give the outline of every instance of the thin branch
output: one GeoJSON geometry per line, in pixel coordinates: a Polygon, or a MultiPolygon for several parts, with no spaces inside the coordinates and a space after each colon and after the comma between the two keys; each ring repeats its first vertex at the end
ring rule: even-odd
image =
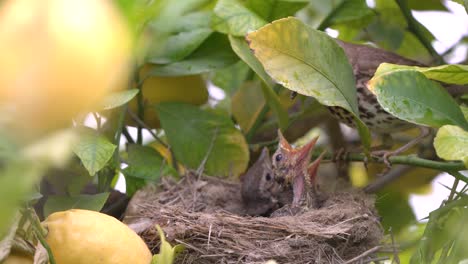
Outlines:
{"type": "Polygon", "coordinates": [[[127,128],[125,126],[122,131],[122,133],[125,137],[127,142],[131,144],[134,144],[135,142],[132,137],[129,133],[127,128]]]}
{"type": "Polygon", "coordinates": [[[207,162],[208,158],[212,151],[213,145],[214,147],[214,142],[215,142],[218,135],[219,129],[219,127],[216,127],[214,134],[209,146],[206,154],[204,158],[200,164],[197,170],[197,174],[198,178],[200,178],[204,170],[206,162],[207,162]]]}
{"type": "Polygon", "coordinates": [[[374,193],[380,190],[403,175],[412,169],[416,168],[414,167],[402,165],[391,169],[388,173],[379,177],[374,181],[365,187],[364,186],[364,191],[367,193],[374,193]]]}
{"type": "Polygon", "coordinates": [[[97,127],[98,132],[101,128],[102,120],[100,116],[95,112],[92,112],[92,114],[96,122],[97,126],[97,127]]]}
{"type": "MultiPolygon", "coordinates": [[[[464,176],[457,171],[467,170],[464,164],[460,161],[436,161],[420,158],[416,156],[393,156],[388,159],[393,164],[402,164],[433,169],[437,170],[450,172],[450,174],[464,182],[468,182],[468,177],[464,176]]],[[[343,160],[350,161],[366,161],[369,163],[384,163],[382,159],[373,157],[367,159],[365,155],[361,153],[347,153],[347,155],[343,155],[343,160]]],[[[313,152],[312,157],[312,161],[319,157],[322,152],[319,150],[313,152]]],[[[333,160],[333,154],[328,153],[322,158],[325,160],[333,160]]]]}
{"type": "Polygon", "coordinates": [[[129,109],[127,111],[130,116],[138,125],[139,126],[148,130],[149,133],[162,145],[167,148],[169,148],[169,146],[157,136],[147,124],[143,121],[134,113],[129,109]]]}
{"type": "Polygon", "coordinates": [[[344,264],[350,264],[358,261],[363,259],[363,258],[367,257],[372,254],[377,252],[378,251],[383,247],[379,245],[372,248],[353,258],[343,263],[344,264]]]}
{"type": "Polygon", "coordinates": [[[415,36],[427,50],[431,55],[437,64],[443,64],[444,62],[443,58],[437,52],[432,45],[432,43],[425,37],[425,33],[422,29],[421,25],[419,23],[414,17],[411,12],[411,10],[408,6],[407,0],[396,0],[396,4],[397,3],[402,13],[405,18],[408,25],[408,30],[414,34],[415,36]]]}

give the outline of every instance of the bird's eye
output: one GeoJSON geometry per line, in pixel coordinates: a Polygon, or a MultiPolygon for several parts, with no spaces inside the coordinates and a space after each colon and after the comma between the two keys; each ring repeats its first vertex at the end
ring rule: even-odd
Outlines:
{"type": "Polygon", "coordinates": [[[281,154],[277,154],[275,158],[276,161],[278,162],[282,160],[283,158],[282,154],[280,153],[281,154]]]}
{"type": "Polygon", "coordinates": [[[265,177],[267,181],[270,181],[272,178],[270,173],[267,173],[265,177]]]}

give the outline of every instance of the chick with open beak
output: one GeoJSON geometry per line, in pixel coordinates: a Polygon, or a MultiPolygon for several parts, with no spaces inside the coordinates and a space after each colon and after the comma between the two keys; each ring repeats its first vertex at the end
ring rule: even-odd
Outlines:
{"type": "Polygon", "coordinates": [[[275,179],[279,184],[292,184],[293,192],[293,198],[292,207],[298,207],[305,190],[309,191],[312,187],[316,191],[316,182],[315,180],[319,164],[322,158],[323,154],[313,162],[309,164],[311,157],[311,151],[315,145],[319,137],[314,138],[308,143],[302,147],[298,148],[293,148],[287,141],[282,134],[280,130],[278,130],[279,144],[277,149],[272,158],[272,166],[275,179]]]}

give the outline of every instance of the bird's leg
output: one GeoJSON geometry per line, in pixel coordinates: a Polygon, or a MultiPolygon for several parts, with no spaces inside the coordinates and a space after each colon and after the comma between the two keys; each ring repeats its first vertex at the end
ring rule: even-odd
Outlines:
{"type": "Polygon", "coordinates": [[[410,141],[404,145],[395,150],[391,151],[386,150],[374,151],[373,150],[372,155],[378,156],[382,156],[384,163],[388,166],[386,167],[391,167],[391,162],[390,164],[389,157],[394,156],[406,151],[407,150],[416,145],[422,140],[429,135],[430,135],[430,128],[428,127],[423,126],[419,126],[420,132],[420,134],[415,138],[410,141]]]}

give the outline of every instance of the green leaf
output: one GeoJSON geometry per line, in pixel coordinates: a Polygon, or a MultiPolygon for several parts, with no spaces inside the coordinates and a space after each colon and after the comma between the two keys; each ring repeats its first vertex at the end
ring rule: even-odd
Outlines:
{"type": "Polygon", "coordinates": [[[228,96],[233,95],[236,91],[242,84],[247,77],[250,69],[243,61],[239,60],[238,62],[230,66],[220,70],[216,71],[211,79],[214,85],[224,90],[228,96]]]}
{"type": "Polygon", "coordinates": [[[462,105],[461,107],[460,105],[460,107],[465,118],[466,119],[468,120],[468,107],[462,105]]]}
{"type": "Polygon", "coordinates": [[[157,254],[153,256],[151,264],[172,264],[174,261],[177,255],[184,250],[186,250],[184,246],[179,244],[173,247],[166,241],[165,236],[162,230],[159,225],[155,225],[158,232],[160,239],[160,252],[157,254]]]}
{"type": "Polygon", "coordinates": [[[236,63],[239,60],[233,52],[225,35],[217,33],[213,33],[204,42],[200,47],[189,56],[184,59],[184,60],[156,67],[149,72],[149,76],[169,76],[192,75],[208,72],[220,69],[236,63]]]}
{"type": "Polygon", "coordinates": [[[211,12],[199,10],[210,0],[189,0],[181,1],[159,0],[158,3],[157,14],[154,19],[150,21],[146,32],[153,41],[151,41],[147,58],[153,63],[157,63],[164,64],[178,61],[189,55],[203,43],[209,36],[213,32],[210,28],[211,12]]]}
{"type": "Polygon", "coordinates": [[[442,158],[446,160],[462,160],[468,169],[468,132],[459,127],[450,125],[447,125],[440,128],[434,140],[434,146],[436,150],[437,155],[442,158]]]}
{"type": "Polygon", "coordinates": [[[293,15],[298,11],[306,6],[310,1],[308,0],[247,0],[245,2],[245,6],[260,16],[265,20],[269,22],[275,20],[289,16],[293,15]]]}
{"type": "Polygon", "coordinates": [[[331,25],[340,24],[350,23],[355,22],[361,20],[366,20],[368,23],[374,15],[374,11],[368,7],[365,0],[345,0],[340,3],[322,23],[319,28],[325,28],[331,25]]]}
{"type": "Polygon", "coordinates": [[[115,92],[114,92],[106,96],[103,101],[101,107],[101,109],[106,110],[112,109],[121,106],[125,104],[135,97],[136,95],[139,91],[138,89],[128,89],[130,90],[126,90],[115,92]]]}
{"type": "Polygon", "coordinates": [[[259,82],[246,82],[239,88],[232,98],[232,113],[234,117],[244,133],[245,134],[250,131],[266,103],[263,94],[261,86],[259,82]]]}
{"type": "Polygon", "coordinates": [[[236,128],[229,117],[215,114],[208,111],[205,111],[191,105],[180,103],[161,103],[156,107],[161,121],[162,126],[177,160],[191,168],[196,169],[206,160],[204,173],[217,176],[238,175],[246,170],[249,159],[249,153],[247,144],[241,132],[236,128]]]}
{"type": "Polygon", "coordinates": [[[273,87],[274,82],[266,72],[263,66],[260,61],[256,58],[250,49],[244,38],[240,38],[231,36],[229,36],[229,40],[233,51],[260,77],[269,87],[273,87]]]}
{"type": "Polygon", "coordinates": [[[79,157],[82,162],[84,166],[88,171],[91,176],[93,176],[100,170],[105,166],[112,156],[116,148],[116,146],[110,142],[107,138],[101,135],[96,131],[92,129],[88,128],[81,128],[80,131],[80,140],[75,144],[73,148],[73,152],[79,157]]]}
{"type": "Polygon", "coordinates": [[[134,177],[142,179],[155,181],[159,179],[161,175],[170,174],[174,174],[175,170],[171,168],[167,161],[153,148],[148,146],[143,146],[136,144],[129,144],[128,147],[128,157],[127,161],[128,167],[123,170],[124,175],[127,176],[134,177]]]}
{"type": "Polygon", "coordinates": [[[442,1],[438,0],[408,0],[408,6],[410,9],[423,11],[434,10],[444,11],[448,11],[446,7],[442,4],[442,1]]]}
{"type": "Polygon", "coordinates": [[[93,195],[83,194],[71,196],[57,195],[52,195],[48,197],[46,202],[44,206],[44,217],[46,217],[54,212],[63,211],[71,209],[83,209],[96,211],[100,211],[104,205],[110,193],[106,192],[93,195]]]}
{"type": "Polygon", "coordinates": [[[382,217],[382,224],[385,230],[392,228],[392,231],[398,234],[400,230],[409,224],[414,222],[416,219],[408,200],[408,195],[403,193],[387,190],[382,190],[378,195],[376,204],[375,204],[380,216],[382,217]],[[398,214],[394,214],[397,210],[398,214]]]}
{"type": "Polygon", "coordinates": [[[126,180],[126,189],[128,196],[133,196],[134,192],[145,185],[149,182],[158,182],[163,175],[175,175],[178,173],[168,163],[154,148],[147,146],[143,146],[136,144],[128,145],[128,157],[127,161],[128,167],[122,170],[126,180]]]}
{"type": "Polygon", "coordinates": [[[425,75],[427,78],[446,83],[457,84],[461,85],[468,84],[468,65],[459,65],[455,64],[451,65],[444,65],[432,67],[425,67],[411,66],[401,65],[386,63],[382,63],[376,71],[375,76],[389,73],[397,71],[401,71],[412,70],[417,71],[425,75]]]}
{"type": "Polygon", "coordinates": [[[259,61],[253,54],[246,42],[243,38],[237,38],[229,35],[229,38],[232,48],[237,55],[252,68],[253,71],[262,79],[266,86],[262,86],[262,90],[265,98],[269,106],[273,111],[278,120],[279,125],[281,129],[285,129],[289,123],[289,119],[288,114],[281,104],[278,96],[273,89],[274,82],[266,72],[262,65],[259,61]]]}
{"type": "Polygon", "coordinates": [[[212,21],[212,27],[219,32],[236,36],[245,36],[249,31],[254,30],[266,24],[267,22],[250,10],[243,5],[237,0],[219,0],[214,9],[214,14],[212,21]]]}
{"type": "Polygon", "coordinates": [[[332,39],[324,33],[311,28],[295,18],[287,18],[278,20],[265,26],[258,30],[247,35],[247,41],[268,74],[279,83],[285,87],[301,94],[314,97],[322,104],[328,106],[339,106],[351,112],[355,117],[364,145],[370,146],[370,135],[368,129],[359,119],[354,74],[343,49],[332,39]]]}
{"type": "Polygon", "coordinates": [[[456,102],[441,85],[428,79],[421,73],[411,70],[403,70],[375,76],[368,83],[368,87],[377,97],[380,104],[386,111],[399,118],[417,124],[435,127],[439,127],[450,124],[460,126],[468,130],[468,124],[456,102]]]}

